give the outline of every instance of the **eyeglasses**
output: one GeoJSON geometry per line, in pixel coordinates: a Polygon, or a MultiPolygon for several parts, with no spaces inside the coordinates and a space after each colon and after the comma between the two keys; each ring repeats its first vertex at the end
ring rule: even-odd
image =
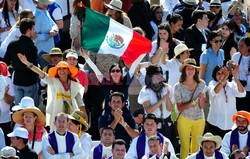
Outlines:
{"type": "Polygon", "coordinates": [[[224,90],[224,94],[226,99],[226,103],[228,103],[228,99],[227,92],[225,88],[223,88],[224,90]]]}
{"type": "Polygon", "coordinates": [[[223,40],[215,40],[212,42],[216,43],[220,42],[221,44],[223,40]]]}
{"type": "Polygon", "coordinates": [[[112,73],[116,73],[114,72],[119,73],[122,71],[118,69],[111,70],[112,73]]]}

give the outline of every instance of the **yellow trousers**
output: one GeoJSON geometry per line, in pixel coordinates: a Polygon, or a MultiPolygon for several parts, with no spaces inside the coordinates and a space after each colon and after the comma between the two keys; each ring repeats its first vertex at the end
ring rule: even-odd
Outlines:
{"type": "Polygon", "coordinates": [[[177,127],[178,132],[180,140],[181,147],[180,154],[180,159],[187,159],[185,158],[189,155],[189,151],[191,154],[197,152],[199,148],[199,146],[197,142],[197,136],[199,136],[203,135],[204,130],[205,126],[205,119],[193,120],[191,120],[187,118],[182,115],[180,115],[178,120],[177,127]]]}

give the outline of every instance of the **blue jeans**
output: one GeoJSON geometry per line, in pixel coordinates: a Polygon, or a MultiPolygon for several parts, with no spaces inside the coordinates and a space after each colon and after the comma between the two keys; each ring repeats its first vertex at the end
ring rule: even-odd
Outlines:
{"type": "Polygon", "coordinates": [[[22,86],[14,85],[15,97],[15,104],[18,105],[23,97],[27,96],[32,98],[34,100],[36,107],[38,104],[38,84],[36,84],[38,83],[34,84],[30,86],[22,86]]]}

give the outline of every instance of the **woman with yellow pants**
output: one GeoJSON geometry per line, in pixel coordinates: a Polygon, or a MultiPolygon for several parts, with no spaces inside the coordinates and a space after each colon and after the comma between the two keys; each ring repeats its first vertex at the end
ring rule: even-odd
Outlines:
{"type": "Polygon", "coordinates": [[[177,121],[177,128],[180,138],[181,146],[180,159],[184,159],[188,156],[189,152],[192,153],[197,152],[199,147],[197,141],[197,136],[203,135],[205,124],[204,114],[203,109],[206,103],[206,98],[204,92],[206,86],[205,82],[199,79],[198,75],[199,67],[196,66],[196,60],[188,58],[184,62],[180,67],[179,70],[181,73],[180,81],[176,84],[174,88],[174,93],[178,111],[179,110],[180,114],[177,121]]]}

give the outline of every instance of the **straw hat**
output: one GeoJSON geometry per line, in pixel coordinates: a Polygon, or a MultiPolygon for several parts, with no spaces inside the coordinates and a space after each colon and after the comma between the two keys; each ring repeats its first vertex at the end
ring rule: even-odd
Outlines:
{"type": "Polygon", "coordinates": [[[198,70],[199,72],[200,67],[196,66],[196,62],[195,59],[191,58],[186,58],[188,59],[184,60],[184,63],[180,66],[179,71],[182,72],[183,68],[186,66],[192,66],[198,70]]]}
{"type": "Polygon", "coordinates": [[[88,123],[86,122],[85,115],[86,117],[85,113],[79,110],[75,110],[70,116],[69,114],[69,119],[78,121],[79,122],[85,126],[84,132],[85,131],[87,131],[89,127],[88,123]]]}
{"type": "Polygon", "coordinates": [[[183,52],[187,50],[190,51],[195,50],[192,48],[189,49],[185,44],[180,44],[178,45],[174,48],[175,57],[176,56],[177,56],[183,52]]]}
{"type": "Polygon", "coordinates": [[[184,3],[190,5],[194,5],[198,4],[198,1],[196,0],[183,0],[184,3]]]}
{"type": "Polygon", "coordinates": [[[18,155],[17,157],[16,155],[16,151],[13,147],[7,146],[6,146],[2,148],[0,152],[1,157],[6,158],[14,157],[15,158],[19,159],[18,155]]]}
{"type": "Polygon", "coordinates": [[[234,122],[235,122],[237,117],[239,117],[247,119],[249,124],[250,124],[250,113],[246,111],[238,111],[237,113],[233,115],[232,120],[234,122]]]}
{"type": "Polygon", "coordinates": [[[221,140],[222,140],[220,136],[215,135],[215,136],[211,133],[207,132],[209,133],[204,134],[204,136],[199,136],[197,137],[197,141],[200,147],[202,147],[202,142],[207,141],[212,141],[216,143],[216,149],[218,149],[221,145],[221,140]]]}
{"type": "Polygon", "coordinates": [[[42,3],[48,5],[54,3],[54,0],[34,0],[37,2],[42,3]]]}
{"type": "Polygon", "coordinates": [[[22,98],[20,103],[19,104],[12,107],[12,111],[16,111],[29,107],[35,107],[34,100],[30,97],[26,96],[22,98]]]}
{"type": "Polygon", "coordinates": [[[77,73],[78,73],[78,69],[75,67],[69,66],[69,65],[68,63],[64,61],[60,61],[56,66],[49,69],[48,73],[50,77],[55,77],[57,73],[57,69],[60,68],[68,68],[71,74],[71,77],[76,77],[77,73]]]}
{"type": "Polygon", "coordinates": [[[109,8],[117,11],[121,11],[122,13],[122,6],[123,4],[121,0],[112,0],[109,4],[105,4],[105,6],[107,6],[109,8]]]}
{"type": "Polygon", "coordinates": [[[5,62],[0,61],[0,71],[3,76],[10,76],[10,74],[8,70],[8,67],[5,62]]]}
{"type": "Polygon", "coordinates": [[[61,49],[59,48],[53,48],[51,49],[49,54],[44,54],[42,55],[43,59],[47,61],[47,62],[51,62],[51,55],[61,55],[62,56],[63,55],[61,49]]]}
{"type": "Polygon", "coordinates": [[[45,115],[40,111],[40,109],[34,106],[32,107],[28,107],[14,113],[13,114],[13,120],[14,122],[19,124],[24,125],[23,113],[24,114],[26,112],[32,112],[36,114],[37,116],[36,122],[40,124],[44,125],[46,121],[45,115]]]}
{"type": "Polygon", "coordinates": [[[221,0],[211,0],[210,2],[210,6],[221,6],[221,0]]]}

